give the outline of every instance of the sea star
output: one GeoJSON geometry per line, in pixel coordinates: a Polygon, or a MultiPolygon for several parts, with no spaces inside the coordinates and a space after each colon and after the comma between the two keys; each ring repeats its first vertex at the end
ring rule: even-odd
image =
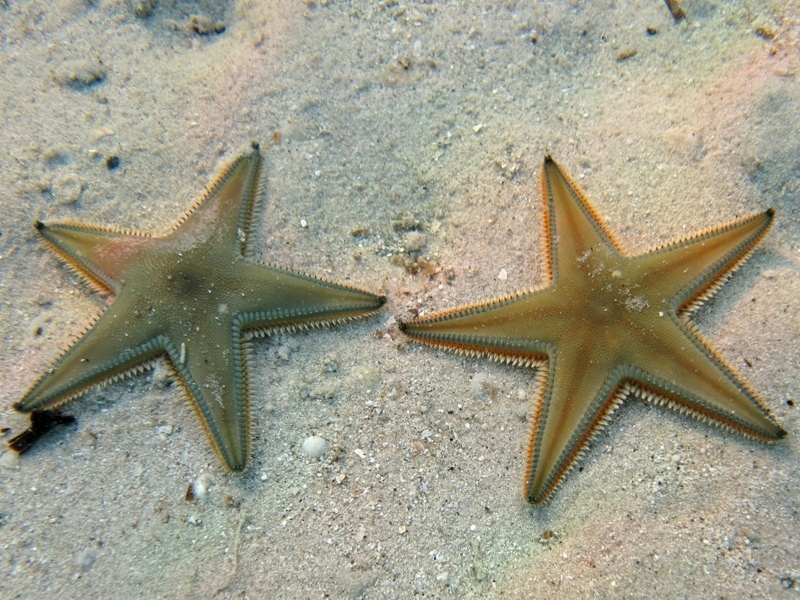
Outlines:
{"type": "Polygon", "coordinates": [[[579,188],[549,156],[545,159],[542,176],[543,195],[548,207],[545,219],[550,283],[546,287],[415,319],[400,326],[406,334],[425,344],[447,348],[469,355],[486,355],[505,362],[536,367],[540,393],[534,409],[525,488],[526,499],[535,505],[546,500],[563,480],[589,441],[630,393],[749,436],[774,441],[786,435],[763,402],[703,340],[689,315],[717,291],[734,270],[745,260],[766,233],[775,215],[772,209],[635,256],[627,256],[599,218],[579,188]]]}
{"type": "Polygon", "coordinates": [[[51,408],[80,396],[93,386],[143,371],[164,354],[173,374],[197,410],[215,449],[232,472],[244,469],[249,451],[248,382],[248,338],[273,331],[328,324],[368,315],[379,309],[386,299],[366,292],[258,262],[246,242],[257,224],[262,192],[262,159],[257,144],[221,171],[190,209],[165,236],[154,237],[144,233],[68,222],[48,225],[36,222],[36,228],[56,253],[97,291],[114,297],[109,306],[84,333],[27,392],[14,408],[26,412],[51,408]]]}

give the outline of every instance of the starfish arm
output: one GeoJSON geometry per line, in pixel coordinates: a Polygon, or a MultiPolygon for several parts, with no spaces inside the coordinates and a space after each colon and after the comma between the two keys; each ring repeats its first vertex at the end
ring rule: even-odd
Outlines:
{"type": "Polygon", "coordinates": [[[663,298],[671,298],[673,307],[677,310],[684,306],[691,310],[711,296],[746,259],[768,231],[774,217],[774,210],[770,209],[764,212],[708,231],[631,259],[642,287],[654,287],[663,298]]]}
{"type": "Polygon", "coordinates": [[[120,290],[122,274],[125,267],[149,240],[147,234],[126,230],[119,230],[97,226],[87,226],[69,222],[48,224],[36,222],[35,227],[50,246],[71,270],[79,275],[93,288],[103,294],[118,294],[120,290]]]}
{"type": "Polygon", "coordinates": [[[549,357],[549,375],[541,389],[539,401],[534,405],[524,493],[529,502],[536,504],[544,502],[558,487],[586,448],[589,442],[603,426],[622,400],[620,388],[623,372],[615,363],[615,354],[609,351],[606,343],[601,337],[579,336],[568,344],[561,344],[549,357]]]}
{"type": "Polygon", "coordinates": [[[241,316],[243,328],[261,331],[329,324],[362,317],[376,312],[385,302],[385,298],[356,288],[331,282],[281,268],[252,263],[240,263],[238,282],[235,286],[231,286],[230,303],[232,309],[241,316]]]}
{"type": "Polygon", "coordinates": [[[194,247],[213,246],[238,257],[246,254],[246,241],[257,219],[263,192],[262,160],[258,146],[254,144],[250,151],[241,155],[221,171],[185,214],[173,227],[173,232],[163,238],[168,242],[172,238],[177,238],[194,247]]]}
{"type": "Polygon", "coordinates": [[[551,258],[553,274],[558,274],[560,268],[571,268],[589,252],[602,246],[619,253],[619,247],[610,231],[603,226],[601,220],[579,187],[549,155],[545,160],[542,175],[543,196],[547,204],[546,225],[549,238],[549,253],[551,258]]]}
{"type": "Polygon", "coordinates": [[[15,405],[16,409],[25,412],[55,407],[81,395],[94,386],[144,369],[150,361],[164,351],[164,338],[151,328],[122,328],[123,318],[113,304],[55,363],[52,368],[39,379],[15,405]]]}
{"type": "Polygon", "coordinates": [[[670,406],[699,418],[746,435],[773,442],[785,436],[785,431],[779,426],[761,398],[745,384],[741,378],[678,318],[665,315],[659,323],[655,323],[647,338],[631,340],[626,362],[631,368],[630,380],[638,389],[639,394],[648,399],[667,402],[670,406]]]}
{"type": "Polygon", "coordinates": [[[235,472],[244,470],[249,454],[249,412],[247,382],[247,348],[242,344],[240,319],[230,318],[223,320],[208,320],[194,331],[177,330],[171,333],[164,344],[174,375],[197,412],[214,448],[228,469],[235,472]]]}
{"type": "Polygon", "coordinates": [[[556,302],[550,289],[532,291],[418,318],[408,322],[401,323],[400,328],[406,335],[428,345],[441,347],[474,356],[486,354],[494,358],[517,364],[541,364],[556,341],[558,328],[565,325],[566,316],[556,302]],[[530,332],[536,332],[533,338],[530,332]]]}

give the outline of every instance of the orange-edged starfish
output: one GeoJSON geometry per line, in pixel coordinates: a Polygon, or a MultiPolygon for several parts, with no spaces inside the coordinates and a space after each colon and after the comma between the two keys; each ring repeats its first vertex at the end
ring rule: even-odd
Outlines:
{"type": "Polygon", "coordinates": [[[578,187],[548,155],[543,165],[542,186],[547,208],[545,222],[550,280],[549,286],[416,319],[400,326],[404,332],[418,341],[472,355],[488,355],[494,359],[537,368],[540,395],[534,409],[525,488],[526,499],[535,505],[548,499],[583,452],[587,444],[623,400],[633,394],[752,437],[774,441],[786,435],[763,402],[705,342],[690,319],[691,313],[714,293],[746,258],[766,233],[774,216],[773,209],[656,249],[639,256],[626,256],[578,187]]]}
{"type": "Polygon", "coordinates": [[[196,408],[214,446],[226,466],[234,472],[245,468],[249,444],[247,339],[256,334],[338,322],[374,313],[384,302],[384,298],[363,291],[257,262],[246,240],[257,225],[262,193],[262,159],[256,145],[224,168],[171,232],[159,237],[131,231],[69,223],[46,225],[38,222],[35,226],[56,253],[97,291],[113,296],[113,301],[87,330],[26,393],[14,407],[25,412],[55,407],[84,393],[93,386],[144,370],[160,356],[166,356],[173,373],[196,408]]]}

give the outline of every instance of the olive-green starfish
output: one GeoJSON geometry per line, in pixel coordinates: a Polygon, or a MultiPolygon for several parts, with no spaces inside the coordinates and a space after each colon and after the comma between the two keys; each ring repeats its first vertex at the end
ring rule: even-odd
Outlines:
{"type": "Polygon", "coordinates": [[[247,350],[246,340],[255,334],[337,322],[370,314],[383,305],[385,299],[366,292],[257,262],[246,242],[256,226],[261,199],[262,159],[256,145],[225,168],[169,233],[159,238],[131,231],[67,223],[48,225],[36,222],[36,228],[66,264],[100,292],[114,297],[108,308],[26,393],[14,407],[26,412],[57,406],[82,394],[95,385],[144,370],[159,356],[165,355],[174,374],[198,412],[219,455],[230,470],[241,471],[246,465],[249,441],[247,350]]]}
{"type": "Polygon", "coordinates": [[[550,281],[547,287],[420,318],[401,325],[403,332],[419,341],[471,355],[488,355],[497,360],[537,367],[540,395],[534,411],[525,490],[526,499],[535,504],[545,501],[562,481],[587,444],[619,404],[631,393],[743,434],[774,441],[786,435],[761,400],[703,340],[690,318],[691,312],[712,296],[736,268],[744,261],[768,230],[774,215],[773,209],[656,249],[639,256],[626,256],[577,186],[549,156],[543,165],[543,194],[548,206],[545,220],[550,281]]]}

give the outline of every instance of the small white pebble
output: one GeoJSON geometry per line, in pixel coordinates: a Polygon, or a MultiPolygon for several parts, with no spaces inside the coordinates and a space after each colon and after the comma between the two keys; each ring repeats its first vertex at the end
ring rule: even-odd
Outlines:
{"type": "Polygon", "coordinates": [[[488,373],[484,372],[478,372],[473,377],[471,383],[471,391],[476,399],[485,400],[489,399],[492,396],[495,386],[494,382],[488,373]]]}
{"type": "Polygon", "coordinates": [[[159,436],[162,440],[166,440],[167,437],[173,433],[173,426],[168,424],[166,425],[162,425],[157,427],[157,432],[159,436]]]}
{"type": "Polygon", "coordinates": [[[302,228],[307,228],[308,226],[306,219],[302,218],[301,217],[300,224],[302,228]]]}
{"type": "Polygon", "coordinates": [[[425,249],[427,242],[425,235],[419,232],[414,231],[407,233],[404,237],[403,247],[406,253],[418,253],[425,249]]]}
{"type": "Polygon", "coordinates": [[[326,442],[322,437],[316,436],[309,436],[303,443],[302,448],[304,452],[313,458],[319,459],[324,455],[326,448],[326,442]]]}
{"type": "Polygon", "coordinates": [[[92,546],[87,546],[76,556],[75,561],[76,565],[83,571],[88,571],[94,564],[97,558],[97,549],[92,546]]]}
{"type": "Polygon", "coordinates": [[[497,278],[502,281],[506,281],[508,278],[508,274],[506,269],[502,268],[499,272],[497,278]]]}
{"type": "Polygon", "coordinates": [[[362,449],[358,448],[356,448],[355,450],[354,448],[354,452],[360,459],[364,459],[366,458],[366,454],[362,449]]]}
{"type": "Polygon", "coordinates": [[[11,469],[16,469],[18,466],[20,461],[19,454],[12,450],[7,450],[0,458],[0,467],[11,469]]]}

